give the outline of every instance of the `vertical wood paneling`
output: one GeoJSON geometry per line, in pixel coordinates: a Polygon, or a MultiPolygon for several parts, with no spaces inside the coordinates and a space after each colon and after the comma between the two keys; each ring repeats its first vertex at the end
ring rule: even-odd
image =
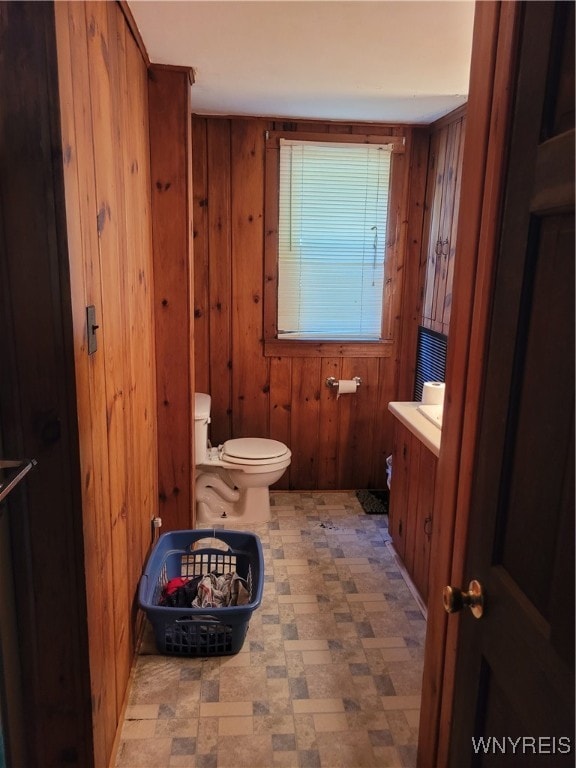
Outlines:
{"type": "MultiPolygon", "coordinates": [[[[9,317],[17,350],[9,379],[18,384],[19,426],[25,453],[38,459],[38,471],[30,475],[25,514],[28,540],[24,551],[15,548],[19,591],[27,596],[22,609],[23,691],[27,707],[28,765],[104,766],[109,763],[134,648],[134,600],[147,544],[143,542],[156,502],[155,370],[152,325],[146,68],[116,3],[4,4],[1,15],[2,63],[18,61],[18,83],[2,69],[4,85],[0,126],[2,145],[2,178],[11,180],[1,189],[2,232],[11,291],[9,317]],[[98,350],[88,357],[86,341],[86,305],[96,307],[98,350]]],[[[3,408],[3,443],[12,437],[13,427],[5,427],[3,408]]]]}
{"type": "MultiPolygon", "coordinates": [[[[386,459],[392,453],[393,439],[393,426],[394,418],[388,410],[388,402],[390,402],[390,393],[398,391],[397,386],[397,367],[394,358],[379,358],[378,365],[377,394],[375,400],[375,409],[374,413],[375,429],[372,440],[371,470],[367,486],[375,488],[385,488],[386,482],[386,459]]],[[[397,395],[399,400],[402,396],[397,395]]]]}
{"type": "Polygon", "coordinates": [[[451,219],[449,223],[450,227],[448,235],[450,246],[446,268],[446,285],[444,293],[444,300],[442,310],[442,332],[447,335],[448,333],[451,313],[452,297],[452,289],[455,259],[456,255],[458,220],[458,216],[462,177],[461,169],[462,169],[465,138],[465,125],[466,121],[464,117],[457,123],[458,135],[458,141],[457,150],[455,158],[455,171],[457,175],[454,197],[454,205],[451,219]]]}
{"type": "MultiPolygon", "coordinates": [[[[292,378],[292,362],[290,358],[269,358],[270,372],[270,438],[283,442],[287,445],[291,444],[290,428],[291,420],[292,378]]],[[[274,487],[285,489],[290,488],[290,467],[274,487]]]]}
{"type": "Polygon", "coordinates": [[[338,467],[340,449],[339,432],[340,424],[338,402],[333,389],[326,386],[326,379],[332,377],[338,380],[343,379],[341,358],[323,358],[321,362],[320,383],[320,423],[321,437],[318,442],[318,477],[317,488],[322,489],[337,489],[339,476],[338,467]]]}
{"type": "Polygon", "coordinates": [[[156,393],[152,295],[153,286],[151,240],[149,151],[146,67],[116,3],[57,3],[56,13],[67,222],[69,246],[79,430],[83,480],[83,508],[90,662],[95,766],[108,764],[124,697],[136,638],[136,590],[142,566],[151,543],[150,521],[157,513],[156,393]],[[98,351],[87,356],[85,307],[90,303],[96,306],[98,351]]]}
{"type": "Polygon", "coordinates": [[[339,437],[338,476],[342,488],[352,489],[358,487],[359,477],[367,480],[371,465],[375,430],[381,428],[375,417],[375,404],[378,392],[378,358],[343,358],[342,363],[342,378],[347,380],[357,376],[362,379],[362,383],[355,394],[341,395],[337,402],[339,409],[339,437]]]}
{"type": "MultiPolygon", "coordinates": [[[[128,557],[130,584],[137,584],[150,546],[150,520],[157,515],[157,486],[155,474],[150,477],[149,468],[157,466],[156,414],[153,405],[156,400],[155,378],[156,371],[154,327],[150,321],[153,316],[153,289],[148,110],[148,80],[140,52],[133,43],[126,27],[121,27],[126,37],[126,55],[122,69],[122,89],[121,98],[126,107],[123,112],[122,135],[126,147],[124,156],[126,211],[126,241],[128,252],[128,263],[134,266],[128,273],[129,289],[127,296],[129,339],[137,341],[130,344],[130,435],[139,435],[138,444],[130,443],[131,449],[129,476],[132,480],[131,503],[128,509],[128,557]]],[[[134,595],[130,594],[132,616],[136,613],[134,595]]],[[[131,647],[136,639],[133,635],[134,622],[131,622],[131,647]]]]}
{"type": "Polygon", "coordinates": [[[262,336],[263,312],[263,220],[264,136],[265,124],[259,120],[235,122],[231,143],[231,155],[234,160],[231,177],[232,263],[233,310],[232,325],[233,412],[232,419],[234,434],[238,436],[263,435],[268,434],[269,416],[269,377],[267,360],[263,357],[262,336]]]}
{"type": "Polygon", "coordinates": [[[149,92],[153,236],[154,266],[154,296],[157,370],[159,479],[160,511],[166,530],[192,528],[192,446],[194,377],[191,368],[192,345],[193,277],[192,247],[190,234],[191,194],[188,168],[191,163],[190,146],[191,139],[189,71],[183,68],[153,66],[150,71],[149,92]]]}
{"type": "MultiPolygon", "coordinates": [[[[65,163],[65,179],[71,275],[78,274],[71,286],[75,327],[78,331],[75,346],[77,388],[84,395],[78,397],[79,425],[87,425],[87,429],[80,429],[82,466],[84,478],[83,512],[84,522],[86,581],[90,586],[91,598],[87,604],[90,644],[91,685],[92,689],[95,761],[104,760],[111,746],[116,725],[116,682],[115,659],[110,650],[114,645],[114,625],[111,613],[113,605],[113,574],[111,557],[110,494],[110,469],[108,459],[108,441],[105,358],[103,354],[88,357],[85,338],[85,305],[95,304],[97,320],[103,318],[102,285],[100,279],[100,261],[96,215],[98,210],[94,161],[94,127],[90,98],[75,98],[74,94],[88,94],[90,86],[88,39],[89,22],[84,4],[61,4],[55,5],[59,48],[61,101],[69,109],[61,108],[65,157],[70,157],[71,163],[65,163]]],[[[102,333],[97,340],[103,344],[102,333]]]]}
{"type": "Polygon", "coordinates": [[[426,274],[421,323],[432,330],[448,334],[452,296],[451,290],[457,246],[456,238],[466,117],[463,109],[459,108],[436,124],[431,137],[431,149],[428,186],[426,200],[428,211],[425,222],[424,253],[427,257],[425,266],[426,274]]]}
{"type": "MultiPolygon", "coordinates": [[[[401,339],[397,349],[397,365],[398,371],[397,398],[401,401],[412,400],[414,388],[418,325],[421,323],[427,252],[423,244],[428,242],[424,235],[429,223],[429,212],[425,208],[429,147],[429,133],[427,128],[413,129],[411,139],[407,233],[407,241],[404,268],[401,339]]],[[[385,370],[386,360],[381,360],[381,375],[387,380],[380,397],[385,397],[387,392],[394,389],[394,380],[390,371],[385,370]]],[[[384,402],[381,398],[379,404],[384,402]]]]}
{"type": "Polygon", "coordinates": [[[455,246],[450,240],[455,203],[455,196],[457,177],[457,165],[460,130],[460,122],[448,125],[447,132],[445,167],[442,195],[442,205],[440,223],[441,254],[437,264],[437,278],[434,284],[434,293],[432,316],[435,322],[435,330],[441,330],[446,288],[447,269],[450,251],[455,246]]]}
{"type": "Polygon", "coordinates": [[[440,131],[431,137],[431,151],[432,165],[430,174],[431,188],[429,200],[430,216],[430,222],[428,243],[427,270],[423,308],[423,316],[434,322],[434,305],[435,291],[441,263],[441,218],[446,159],[447,131],[440,131]]]}
{"type": "MultiPolygon", "coordinates": [[[[102,324],[103,351],[106,362],[106,391],[109,453],[116,458],[110,465],[111,565],[114,584],[111,621],[114,628],[116,676],[119,681],[128,677],[131,652],[128,643],[129,600],[127,583],[116,584],[121,570],[126,571],[126,512],[128,501],[128,427],[127,416],[128,384],[125,365],[126,333],[126,314],[124,300],[126,285],[123,266],[126,262],[126,246],[123,228],[125,216],[121,149],[118,145],[119,134],[116,109],[119,99],[115,90],[119,83],[117,40],[114,39],[114,16],[110,17],[113,28],[109,29],[108,4],[87,3],[90,88],[93,121],[94,153],[98,160],[95,166],[98,238],[103,303],[106,319],[102,324]],[[108,52],[106,59],[102,54],[103,49],[108,52]]],[[[115,687],[117,712],[121,704],[124,691],[115,687]]]]}
{"type": "Polygon", "coordinates": [[[210,433],[214,444],[221,443],[230,432],[232,405],[232,351],[231,347],[232,277],[231,231],[230,126],[229,120],[209,120],[207,126],[208,204],[209,280],[209,340],[209,391],[212,397],[212,411],[210,433]]]}
{"type": "Polygon", "coordinates": [[[192,158],[193,168],[193,227],[194,249],[194,333],[195,337],[194,352],[196,367],[194,391],[206,393],[210,393],[210,317],[209,270],[208,202],[207,123],[206,119],[196,118],[192,125],[192,139],[194,150],[192,158]]]}
{"type": "Polygon", "coordinates": [[[394,280],[389,267],[386,271],[386,276],[383,297],[382,330],[383,338],[398,339],[401,325],[397,311],[402,305],[401,301],[395,301],[395,295],[401,294],[405,278],[404,271],[405,258],[406,214],[406,205],[405,192],[408,187],[407,173],[409,165],[405,154],[400,154],[394,159],[390,185],[390,199],[396,203],[389,205],[385,256],[386,264],[395,264],[397,274],[394,280]]]}
{"type": "MultiPolygon", "coordinates": [[[[194,223],[197,241],[205,237],[197,262],[206,277],[196,281],[196,363],[204,365],[209,359],[210,379],[198,371],[198,379],[209,385],[212,398],[212,419],[220,426],[211,432],[218,442],[240,436],[268,436],[285,442],[293,452],[292,465],[276,487],[300,489],[330,489],[385,486],[386,458],[392,449],[392,420],[386,405],[397,397],[399,369],[414,367],[412,362],[398,359],[399,341],[405,317],[394,310],[385,321],[395,342],[385,357],[298,357],[264,357],[263,344],[264,326],[262,292],[264,283],[273,276],[264,272],[264,241],[274,237],[274,231],[264,233],[262,219],[266,185],[271,183],[270,163],[265,164],[265,130],[366,133],[366,125],[345,125],[310,121],[294,122],[194,117],[194,185],[197,197],[194,223]],[[359,375],[365,380],[357,395],[336,399],[336,393],[325,386],[325,379],[332,375],[338,379],[359,375]],[[226,387],[231,388],[231,417],[224,413],[226,387]],[[227,338],[232,337],[230,356],[226,355],[227,338]],[[224,305],[230,289],[231,313],[224,305]],[[225,259],[229,242],[231,264],[225,259]],[[202,313],[208,308],[208,323],[202,313]],[[209,284],[209,294],[206,298],[206,280],[209,284]]],[[[386,247],[397,251],[398,272],[393,289],[387,285],[388,305],[409,306],[415,347],[419,276],[418,271],[427,162],[427,131],[417,145],[417,160],[413,162],[411,133],[403,126],[373,126],[389,135],[407,135],[407,154],[396,165],[394,180],[399,204],[391,214],[392,225],[386,247]],[[417,222],[410,228],[406,211],[413,206],[417,222]]]]}
{"type": "Polygon", "coordinates": [[[292,487],[296,489],[316,489],[318,485],[318,453],[320,430],[320,392],[321,358],[294,358],[292,362],[293,381],[291,411],[291,431],[290,446],[292,446],[292,458],[290,478],[292,487]]]}

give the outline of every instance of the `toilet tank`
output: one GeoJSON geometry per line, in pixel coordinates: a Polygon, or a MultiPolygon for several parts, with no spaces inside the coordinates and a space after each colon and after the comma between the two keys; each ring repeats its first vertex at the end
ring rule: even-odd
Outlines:
{"type": "Polygon", "coordinates": [[[208,439],[208,425],[210,422],[210,417],[211,399],[210,395],[202,393],[195,393],[194,432],[195,465],[199,465],[205,462],[207,457],[208,439]]]}

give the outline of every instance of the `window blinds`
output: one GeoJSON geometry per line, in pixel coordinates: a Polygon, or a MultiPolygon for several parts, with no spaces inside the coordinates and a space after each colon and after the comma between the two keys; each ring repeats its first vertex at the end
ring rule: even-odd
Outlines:
{"type": "Polygon", "coordinates": [[[377,340],[381,335],[384,271],[391,147],[382,145],[303,142],[281,139],[280,147],[278,338],[337,340],[377,340]]]}

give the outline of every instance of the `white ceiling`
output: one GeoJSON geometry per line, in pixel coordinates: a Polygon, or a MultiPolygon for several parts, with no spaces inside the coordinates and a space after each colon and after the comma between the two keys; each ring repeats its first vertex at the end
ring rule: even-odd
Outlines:
{"type": "Polygon", "coordinates": [[[241,115],[357,121],[429,123],[467,101],[474,4],[473,0],[215,0],[129,0],[129,5],[144,42],[151,62],[194,67],[196,81],[192,89],[192,111],[200,114],[241,115]]]}

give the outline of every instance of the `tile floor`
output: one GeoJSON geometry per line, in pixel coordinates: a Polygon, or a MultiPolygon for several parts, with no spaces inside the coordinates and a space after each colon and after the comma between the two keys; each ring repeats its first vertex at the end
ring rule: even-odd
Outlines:
{"type": "Polygon", "coordinates": [[[415,766],[425,628],[425,619],[391,551],[385,516],[365,514],[353,492],[315,493],[271,492],[272,522],[251,527],[261,538],[265,562],[265,584],[262,604],[252,615],[243,648],[237,655],[199,659],[157,655],[150,632],[146,633],[136,664],[115,763],[116,768],[378,768],[415,766]]]}

